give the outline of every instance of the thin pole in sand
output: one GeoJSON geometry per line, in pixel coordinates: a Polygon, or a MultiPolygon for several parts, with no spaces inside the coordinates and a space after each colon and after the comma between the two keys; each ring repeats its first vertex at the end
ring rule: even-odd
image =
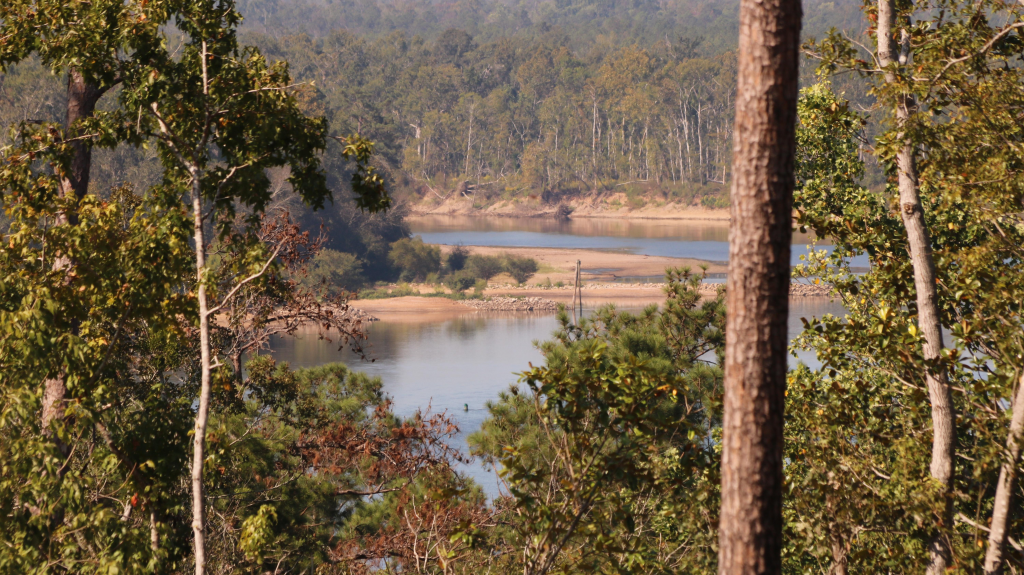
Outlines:
{"type": "Polygon", "coordinates": [[[576,305],[577,301],[577,295],[578,293],[579,309],[579,318],[582,319],[582,295],[580,283],[581,281],[581,261],[577,260],[576,264],[572,304],[573,324],[578,326],[577,313],[577,309],[576,305]]]}

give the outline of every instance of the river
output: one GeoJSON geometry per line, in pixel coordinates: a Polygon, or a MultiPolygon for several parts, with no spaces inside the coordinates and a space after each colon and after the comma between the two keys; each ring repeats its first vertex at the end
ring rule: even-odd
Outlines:
{"type": "MultiPolygon", "coordinates": [[[[369,331],[368,355],[374,362],[362,361],[348,350],[338,350],[338,345],[320,340],[313,334],[274,339],[271,352],[278,361],[288,361],[295,369],[341,360],[354,369],[381,377],[396,413],[405,417],[428,407],[435,412],[446,411],[457,418],[461,431],[456,445],[466,449],[465,436],[478,429],[487,414],[486,403],[497,398],[498,393],[517,381],[516,374],[543,360],[533,342],[549,338],[557,326],[553,315],[531,314],[491,314],[471,311],[434,322],[374,321],[369,331]]],[[[555,241],[576,242],[578,247],[607,246],[607,239],[642,247],[660,241],[679,246],[681,256],[700,242],[728,245],[725,223],[681,223],[602,221],[572,222],[564,224],[539,220],[464,218],[460,229],[454,219],[434,220],[426,226],[413,219],[413,229],[427,241],[440,244],[439,238],[468,245],[514,237],[531,238],[535,247],[560,247],[555,241]]],[[[789,328],[790,338],[801,332],[801,318],[844,313],[841,305],[818,298],[791,300],[789,328]]],[[[476,464],[463,468],[492,496],[498,491],[494,474],[476,464]]],[[[812,366],[817,363],[812,355],[801,353],[790,362],[802,361],[812,366]]]]}
{"type": "MultiPolygon", "coordinates": [[[[544,218],[490,218],[463,216],[423,216],[408,219],[412,232],[430,244],[512,247],[535,247],[606,250],[653,256],[691,258],[720,263],[728,261],[728,223],[723,221],[681,220],[628,220],[609,218],[584,218],[560,222],[544,218]]],[[[791,259],[795,266],[808,252],[808,246],[813,240],[813,234],[794,232],[791,259]]],[[[859,256],[850,262],[856,268],[864,268],[868,265],[866,256],[859,256]]],[[[831,250],[831,245],[821,241],[815,249],[831,250]]]]}

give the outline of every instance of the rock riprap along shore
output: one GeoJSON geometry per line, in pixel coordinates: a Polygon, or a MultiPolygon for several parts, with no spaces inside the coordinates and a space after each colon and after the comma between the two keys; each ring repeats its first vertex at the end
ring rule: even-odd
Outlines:
{"type": "Polygon", "coordinates": [[[344,314],[352,319],[364,322],[374,322],[379,321],[379,319],[358,308],[349,306],[345,311],[344,314]]]}
{"type": "Polygon", "coordinates": [[[524,298],[504,297],[499,296],[483,300],[462,300],[458,303],[480,310],[491,311],[556,311],[559,303],[538,297],[528,297],[524,298]]]}
{"type": "MultiPolygon", "coordinates": [[[[828,297],[831,292],[831,287],[825,284],[816,284],[800,282],[791,282],[789,297],[828,297]]],[[[665,283],[628,283],[622,282],[612,283],[584,282],[581,289],[585,295],[587,291],[634,288],[647,289],[659,289],[664,287],[665,283]]],[[[563,291],[570,291],[574,288],[568,285],[564,286],[515,285],[511,284],[491,286],[491,289],[530,291],[540,290],[563,291]]],[[[699,289],[700,294],[714,295],[722,284],[718,283],[702,283],[699,289]]]]}

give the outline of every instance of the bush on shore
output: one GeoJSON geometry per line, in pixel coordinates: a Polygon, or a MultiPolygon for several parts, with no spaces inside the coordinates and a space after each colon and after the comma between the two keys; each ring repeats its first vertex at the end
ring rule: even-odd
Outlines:
{"type": "MultiPolygon", "coordinates": [[[[486,288],[487,282],[502,273],[506,273],[518,283],[523,284],[539,271],[538,262],[533,258],[505,253],[494,255],[473,254],[464,246],[456,246],[445,256],[439,247],[424,243],[420,237],[401,239],[391,244],[387,257],[392,269],[392,275],[389,282],[419,282],[445,286],[454,293],[461,293],[471,288],[481,291],[486,288]]],[[[374,283],[366,278],[365,263],[355,254],[325,248],[314,257],[303,282],[311,287],[315,285],[323,286],[326,293],[332,295],[359,290],[359,298],[366,299],[412,295],[411,290],[365,289],[374,283]]]]}

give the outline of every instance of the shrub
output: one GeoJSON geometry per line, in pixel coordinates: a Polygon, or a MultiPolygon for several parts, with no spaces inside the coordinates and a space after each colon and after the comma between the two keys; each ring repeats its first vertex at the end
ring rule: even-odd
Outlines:
{"type": "Polygon", "coordinates": [[[323,249],[311,260],[306,277],[300,282],[309,287],[313,287],[319,284],[325,286],[328,295],[336,295],[343,291],[352,291],[358,289],[364,285],[366,280],[363,274],[362,262],[353,254],[327,249],[323,249]]]}
{"type": "Polygon", "coordinates": [[[489,280],[500,273],[504,270],[502,259],[496,256],[474,255],[470,255],[466,262],[466,269],[471,273],[473,277],[489,280]]]}
{"type": "Polygon", "coordinates": [[[400,270],[400,280],[405,281],[423,281],[428,274],[438,272],[441,264],[441,253],[438,247],[424,243],[420,237],[414,238],[404,238],[393,243],[388,257],[392,264],[400,270]]]}
{"type": "Polygon", "coordinates": [[[470,255],[469,250],[460,244],[454,247],[448,255],[446,261],[448,269],[452,272],[456,272],[464,269],[466,262],[470,255]]]}
{"type": "Polygon", "coordinates": [[[538,265],[535,259],[527,257],[521,257],[505,254],[503,265],[504,270],[520,284],[524,283],[538,271],[538,265]]]}
{"type": "Polygon", "coordinates": [[[474,286],[477,280],[466,270],[461,270],[448,276],[445,281],[445,285],[455,293],[460,293],[474,286]]]}
{"type": "Polygon", "coordinates": [[[701,199],[701,205],[706,208],[728,208],[730,204],[728,195],[720,196],[705,195],[701,199]]]}

